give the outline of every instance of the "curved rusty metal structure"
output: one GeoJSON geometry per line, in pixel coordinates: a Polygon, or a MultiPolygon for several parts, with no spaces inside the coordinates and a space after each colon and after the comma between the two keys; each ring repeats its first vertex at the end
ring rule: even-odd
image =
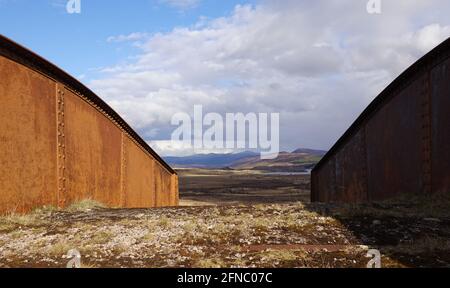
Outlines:
{"type": "Polygon", "coordinates": [[[450,193],[450,37],[406,70],[375,99],[312,171],[312,202],[363,202],[387,199],[402,194],[410,194],[425,195],[433,193],[450,193]]]}
{"type": "Polygon", "coordinates": [[[141,208],[172,206],[178,205],[178,177],[175,171],[155,153],[143,139],[111,108],[88,88],[59,68],[25,48],[0,35],[0,213],[26,212],[36,207],[47,205],[65,207],[79,200],[90,199],[104,203],[110,207],[141,208]]]}

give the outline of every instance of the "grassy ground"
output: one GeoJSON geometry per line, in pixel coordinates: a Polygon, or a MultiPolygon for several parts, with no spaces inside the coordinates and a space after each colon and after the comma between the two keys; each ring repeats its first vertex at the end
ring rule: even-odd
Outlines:
{"type": "Polygon", "coordinates": [[[84,265],[91,267],[343,267],[362,267],[367,261],[364,257],[366,247],[361,248],[358,240],[340,223],[333,218],[323,217],[314,212],[310,212],[299,204],[244,206],[178,208],[146,210],[124,210],[96,209],[82,212],[66,211],[37,212],[26,216],[10,216],[1,220],[0,245],[0,267],[63,267],[68,260],[64,257],[68,251],[74,248],[80,250],[84,265]]]}
{"type": "Polygon", "coordinates": [[[285,204],[297,202],[302,202],[306,203],[310,201],[310,183],[308,175],[269,175],[254,171],[212,170],[192,169],[179,171],[180,181],[180,192],[183,200],[188,201],[199,202],[209,205],[236,205],[245,204],[249,205],[260,204],[285,204]]]}
{"type": "Polygon", "coordinates": [[[409,197],[392,201],[367,205],[331,205],[309,204],[300,194],[297,200],[286,201],[291,189],[308,184],[296,178],[290,183],[287,179],[279,180],[279,187],[267,185],[271,180],[260,175],[253,181],[243,181],[248,175],[236,175],[230,172],[214,172],[213,175],[182,175],[182,181],[192,181],[182,189],[183,203],[194,207],[151,209],[106,209],[91,201],[82,201],[63,211],[47,207],[25,216],[11,215],[0,218],[0,267],[65,267],[68,260],[66,254],[71,249],[78,249],[81,253],[83,267],[326,267],[366,267],[368,260],[365,255],[369,249],[375,248],[381,251],[383,267],[450,267],[450,199],[441,196],[428,199],[409,197]],[[244,200],[241,204],[232,202],[220,192],[215,203],[207,185],[215,192],[224,181],[228,183],[232,193],[236,183],[240,183],[242,190],[236,190],[244,200]],[[201,193],[193,194],[199,179],[203,185],[201,193]],[[279,192],[279,198],[270,194],[265,193],[266,189],[279,192]],[[204,177],[210,177],[210,182],[204,182],[204,177]],[[257,197],[259,190],[263,193],[257,197]]]}

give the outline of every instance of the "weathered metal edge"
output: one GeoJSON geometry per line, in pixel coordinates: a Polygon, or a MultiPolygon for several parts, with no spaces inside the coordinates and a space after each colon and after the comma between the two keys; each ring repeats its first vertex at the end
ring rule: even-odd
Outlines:
{"type": "Polygon", "coordinates": [[[338,152],[342,146],[344,146],[351,137],[356,134],[363,124],[367,121],[385,104],[394,97],[396,96],[395,91],[409,83],[417,76],[417,73],[425,67],[434,63],[440,63],[450,57],[450,38],[447,38],[445,41],[421,58],[408,68],[381,92],[363,112],[343,135],[339,139],[322,159],[316,165],[311,172],[314,174],[338,152]]]}
{"type": "Polygon", "coordinates": [[[0,34],[0,55],[12,60],[53,79],[73,90],[86,97],[113,119],[117,124],[152,156],[166,168],[171,174],[177,174],[175,170],[166,163],[128,124],[124,119],[90,89],[63,70],[44,58],[6,37],[0,34]]]}

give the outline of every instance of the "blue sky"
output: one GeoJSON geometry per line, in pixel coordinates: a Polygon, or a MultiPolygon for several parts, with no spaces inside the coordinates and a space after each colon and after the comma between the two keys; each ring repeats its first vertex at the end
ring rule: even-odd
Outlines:
{"type": "Polygon", "coordinates": [[[179,155],[191,152],[169,141],[174,128],[170,122],[175,113],[184,112],[192,115],[194,105],[202,104],[205,113],[280,113],[281,150],[293,150],[300,147],[329,149],[373,99],[404,70],[450,35],[450,0],[382,0],[382,14],[368,14],[366,7],[368,0],[228,0],[224,1],[212,0],[82,0],[82,14],[68,14],[65,7],[68,0],[0,0],[0,33],[27,47],[46,58],[76,77],[94,91],[128,121],[133,128],[159,152],[164,155],[179,155]]]}
{"type": "Polygon", "coordinates": [[[116,35],[126,35],[136,31],[148,33],[168,32],[177,27],[189,26],[194,24],[202,17],[215,18],[229,15],[237,4],[251,3],[254,1],[232,0],[221,1],[213,0],[206,0],[192,6],[180,6],[175,3],[183,3],[183,0],[174,0],[175,4],[160,0],[81,0],[82,8],[81,14],[68,14],[66,10],[67,0],[0,0],[0,33],[27,47],[75,76],[86,75],[92,69],[107,66],[117,62],[121,62],[133,53],[133,47],[115,45],[107,42],[108,37],[116,35]]]}

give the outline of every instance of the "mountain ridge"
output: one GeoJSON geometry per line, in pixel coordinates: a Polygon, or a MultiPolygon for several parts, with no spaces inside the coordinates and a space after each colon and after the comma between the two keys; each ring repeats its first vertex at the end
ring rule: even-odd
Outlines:
{"type": "Polygon", "coordinates": [[[311,149],[302,148],[289,152],[280,152],[278,158],[271,160],[262,160],[259,153],[248,151],[237,153],[220,154],[216,153],[204,154],[197,154],[189,156],[177,157],[163,157],[165,161],[175,168],[192,168],[215,169],[226,169],[224,168],[239,170],[260,170],[272,172],[304,172],[313,168],[317,163],[326,153],[327,151],[311,149]]]}

